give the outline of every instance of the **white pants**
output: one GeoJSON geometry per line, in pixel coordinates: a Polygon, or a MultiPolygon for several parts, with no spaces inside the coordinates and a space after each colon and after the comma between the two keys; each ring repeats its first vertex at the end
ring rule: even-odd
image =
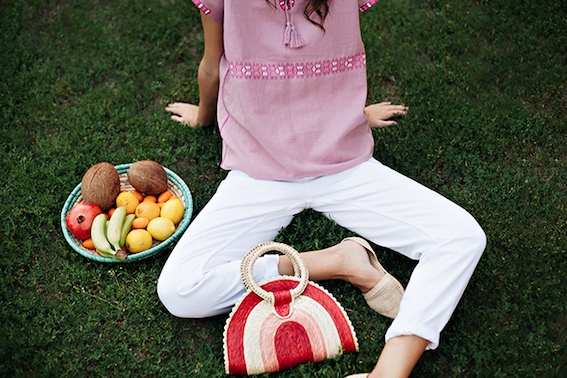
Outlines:
{"type": "MultiPolygon", "coordinates": [[[[429,350],[438,347],[440,333],[448,321],[463,293],[485,247],[486,237],[479,225],[465,210],[431,190],[372,159],[359,166],[338,174],[316,178],[287,182],[256,180],[239,171],[231,171],[210,201],[192,222],[175,247],[164,267],[158,282],[158,295],[167,309],[176,316],[190,318],[207,317],[228,312],[244,293],[240,272],[240,263],[244,254],[259,243],[274,240],[281,228],[287,226],[295,215],[308,208],[321,212],[338,224],[377,244],[396,251],[412,259],[419,261],[412,274],[401,303],[399,313],[386,334],[386,340],[399,335],[416,335],[430,341],[429,350]]],[[[254,274],[257,282],[277,276],[279,256],[265,255],[254,264],[254,274]]]]}

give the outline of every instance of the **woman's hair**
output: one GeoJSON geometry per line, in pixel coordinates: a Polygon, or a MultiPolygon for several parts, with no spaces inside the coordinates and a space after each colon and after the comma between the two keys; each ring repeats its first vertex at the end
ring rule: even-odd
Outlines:
{"type": "Polygon", "coordinates": [[[327,15],[329,11],[329,2],[332,0],[309,0],[304,10],[304,17],[312,23],[324,30],[323,24],[327,15]],[[311,14],[315,13],[320,17],[320,22],[317,22],[311,19],[311,14]]]}
{"type": "MultiPolygon", "coordinates": [[[[304,10],[304,15],[307,20],[313,24],[324,30],[323,26],[325,19],[328,14],[329,10],[329,4],[331,0],[309,0],[304,10]],[[319,16],[320,21],[313,20],[311,17],[314,13],[319,16]]],[[[267,3],[274,6],[276,5],[276,0],[274,0],[273,4],[268,0],[266,0],[267,3]]]]}

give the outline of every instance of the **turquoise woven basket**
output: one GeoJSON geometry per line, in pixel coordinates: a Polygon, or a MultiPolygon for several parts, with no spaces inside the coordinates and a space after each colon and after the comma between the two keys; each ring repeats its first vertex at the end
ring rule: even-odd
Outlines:
{"type": "MultiPolygon", "coordinates": [[[[185,212],[181,221],[177,225],[174,234],[164,241],[160,242],[155,240],[151,248],[145,251],[134,254],[129,254],[125,260],[119,260],[100,256],[93,250],[82,247],[82,241],[74,237],[68,229],[66,225],[66,216],[75,204],[82,201],[81,184],[77,185],[67,199],[63,207],[61,214],[61,225],[64,236],[69,245],[78,253],[86,258],[100,262],[115,263],[127,263],[143,259],[151,256],[161,251],[176,241],[183,233],[188,226],[190,222],[193,210],[193,203],[191,193],[188,187],[182,179],[169,169],[164,167],[168,178],[168,189],[182,201],[185,206],[185,212]]],[[[132,164],[124,164],[115,166],[120,176],[121,186],[121,190],[131,190],[134,188],[127,182],[127,172],[132,164]]]]}

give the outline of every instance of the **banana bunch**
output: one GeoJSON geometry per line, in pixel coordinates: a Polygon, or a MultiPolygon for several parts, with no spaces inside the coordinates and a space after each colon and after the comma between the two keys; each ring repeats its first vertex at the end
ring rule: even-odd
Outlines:
{"type": "Polygon", "coordinates": [[[91,228],[91,235],[94,246],[101,256],[113,258],[122,260],[126,259],[127,255],[123,249],[125,243],[126,237],[132,227],[132,223],[135,218],[135,214],[126,215],[126,207],[117,207],[108,222],[105,214],[98,215],[93,221],[91,228]]]}

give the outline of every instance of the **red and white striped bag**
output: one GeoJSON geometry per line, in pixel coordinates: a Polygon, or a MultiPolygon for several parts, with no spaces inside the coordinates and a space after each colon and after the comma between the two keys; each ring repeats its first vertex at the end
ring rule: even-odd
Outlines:
{"type": "Polygon", "coordinates": [[[251,375],[279,371],[310,362],[317,362],[327,358],[333,358],[339,355],[358,351],[358,341],[349,318],[342,307],[328,291],[308,279],[308,273],[303,261],[298,252],[291,247],[281,243],[270,242],[258,245],[246,254],[242,262],[241,269],[242,279],[247,291],[233,309],[226,323],[224,334],[224,357],[226,373],[234,375],[251,375]],[[265,281],[259,285],[255,282],[252,272],[253,265],[259,257],[269,251],[279,251],[289,257],[294,267],[295,276],[281,276],[265,281]]]}

